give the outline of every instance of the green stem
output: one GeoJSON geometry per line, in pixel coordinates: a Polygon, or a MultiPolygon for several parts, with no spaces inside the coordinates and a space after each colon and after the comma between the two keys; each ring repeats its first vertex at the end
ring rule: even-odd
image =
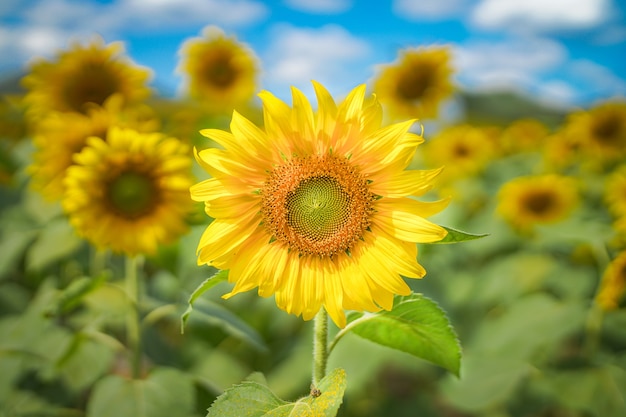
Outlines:
{"type": "Polygon", "coordinates": [[[141,375],[141,336],[139,310],[139,297],[140,291],[139,284],[138,269],[142,259],[138,256],[134,257],[126,257],[125,270],[126,275],[125,280],[127,295],[129,303],[129,307],[127,315],[127,323],[126,327],[127,335],[127,342],[130,353],[131,374],[134,379],[138,379],[141,375]]]}
{"type": "Polygon", "coordinates": [[[314,319],[313,364],[313,386],[317,387],[322,379],[325,378],[329,351],[328,350],[328,315],[324,308],[322,307],[315,317],[314,319]]]}
{"type": "Polygon", "coordinates": [[[101,275],[105,269],[108,253],[106,250],[98,249],[92,247],[91,251],[90,268],[90,273],[91,277],[97,277],[101,275]]]}

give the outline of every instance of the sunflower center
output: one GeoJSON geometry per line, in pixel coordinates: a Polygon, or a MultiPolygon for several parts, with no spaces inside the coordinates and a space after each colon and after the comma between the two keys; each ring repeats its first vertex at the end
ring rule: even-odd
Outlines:
{"type": "Polygon", "coordinates": [[[399,80],[396,89],[399,96],[407,100],[417,100],[423,97],[429,87],[430,87],[432,75],[430,70],[426,68],[412,68],[412,70],[403,74],[399,80]]]}
{"type": "Polygon", "coordinates": [[[347,159],[330,155],[321,156],[314,155],[303,158],[295,157],[271,172],[261,192],[263,200],[262,205],[263,223],[274,239],[287,245],[291,249],[303,255],[316,255],[326,257],[331,257],[338,253],[349,251],[356,241],[360,239],[369,226],[375,195],[369,191],[366,180],[362,175],[347,159]]]}
{"type": "Polygon", "coordinates": [[[555,205],[555,200],[553,194],[548,192],[537,192],[527,196],[525,200],[525,207],[530,211],[535,214],[540,215],[544,214],[549,211],[555,205]]]}
{"type": "Polygon", "coordinates": [[[457,144],[454,148],[453,153],[454,151],[454,155],[460,158],[468,157],[471,153],[469,149],[463,144],[457,144]]]}
{"type": "Polygon", "coordinates": [[[223,89],[228,88],[235,80],[238,73],[231,63],[232,56],[228,55],[224,55],[218,57],[207,66],[204,73],[207,81],[212,86],[223,89]]]}
{"type": "Polygon", "coordinates": [[[132,171],[126,171],[117,176],[108,184],[107,191],[107,199],[112,209],[120,216],[131,219],[135,219],[148,213],[154,208],[157,198],[157,190],[152,179],[143,174],[132,171]]]}
{"type": "Polygon", "coordinates": [[[344,217],[349,214],[349,197],[337,180],[331,177],[313,177],[302,181],[294,191],[290,192],[287,196],[285,204],[288,225],[301,235],[308,236],[315,241],[325,240],[334,235],[344,222],[344,217]]]}
{"type": "Polygon", "coordinates": [[[611,116],[597,122],[593,127],[593,132],[595,136],[603,143],[612,144],[618,140],[618,134],[620,127],[621,122],[616,116],[611,116]]]}
{"type": "Polygon", "coordinates": [[[109,68],[97,63],[92,63],[81,68],[71,79],[65,80],[64,95],[67,103],[72,110],[83,113],[85,112],[85,103],[93,103],[102,105],[108,97],[118,91],[119,87],[119,80],[109,68]]]}

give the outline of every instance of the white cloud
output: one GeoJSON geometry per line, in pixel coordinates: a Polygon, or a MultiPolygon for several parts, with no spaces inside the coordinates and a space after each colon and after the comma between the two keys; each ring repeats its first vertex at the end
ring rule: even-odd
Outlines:
{"type": "MultiPolygon", "coordinates": [[[[473,42],[457,48],[455,55],[456,64],[460,72],[472,77],[484,76],[494,72],[515,72],[522,76],[553,68],[564,62],[567,57],[566,49],[560,43],[548,39],[530,38],[520,38],[497,43],[485,42],[473,42]]],[[[486,78],[495,78],[487,76],[486,78]]]]}
{"type": "MultiPolygon", "coordinates": [[[[457,68],[459,82],[466,88],[484,91],[505,89],[524,93],[543,94],[549,95],[556,91],[556,84],[551,88],[542,81],[547,75],[567,62],[567,53],[564,47],[559,43],[548,39],[527,38],[493,43],[482,42],[478,43],[469,43],[455,48],[455,68],[457,68]]],[[[562,98],[564,89],[560,89],[559,94],[562,98]]]]}
{"type": "Polygon", "coordinates": [[[564,46],[555,41],[543,38],[526,38],[492,43],[471,43],[455,46],[454,53],[459,82],[464,89],[481,91],[507,90],[529,95],[547,104],[564,106],[586,104],[595,97],[626,96],[626,81],[615,74],[609,69],[589,60],[578,59],[574,60],[570,59],[564,46]]]}
{"type": "Polygon", "coordinates": [[[290,84],[296,86],[309,96],[312,91],[311,80],[315,80],[325,85],[331,93],[338,93],[337,89],[341,89],[340,93],[346,93],[349,88],[366,81],[368,69],[365,60],[369,54],[369,45],[364,41],[353,36],[342,27],[334,25],[328,25],[318,29],[304,29],[286,25],[282,25],[274,29],[272,43],[262,58],[266,68],[264,86],[282,97],[288,96],[290,84]]]}
{"type": "Polygon", "coordinates": [[[49,58],[61,49],[67,46],[70,34],[67,32],[48,27],[20,27],[20,28],[8,30],[5,28],[0,28],[0,53],[4,58],[0,68],[3,70],[14,70],[23,69],[31,60],[39,58],[49,58]]]}
{"type": "Polygon", "coordinates": [[[568,65],[568,72],[572,78],[584,86],[586,91],[590,91],[594,95],[607,97],[622,96],[626,95],[626,80],[619,77],[607,68],[589,60],[581,60],[574,61],[568,65]]]}
{"type": "Polygon", "coordinates": [[[444,18],[455,17],[461,14],[467,7],[468,0],[394,0],[392,6],[394,14],[400,18],[417,21],[444,19],[444,18]]]}
{"type": "Polygon", "coordinates": [[[352,0],[284,0],[286,5],[296,10],[318,14],[333,14],[342,13],[348,10],[352,7],[352,0]]]}
{"type": "Polygon", "coordinates": [[[571,83],[561,80],[551,80],[540,84],[535,95],[537,97],[545,104],[560,107],[570,107],[579,99],[577,91],[571,83]]]}
{"type": "Polygon", "coordinates": [[[27,3],[27,7],[17,7],[17,0],[7,0],[0,12],[11,17],[12,23],[4,25],[0,38],[0,52],[4,58],[0,66],[4,69],[21,67],[32,55],[50,57],[62,48],[66,48],[71,41],[79,39],[91,39],[95,34],[99,34],[108,42],[121,38],[130,32],[156,33],[209,24],[214,24],[227,28],[236,28],[255,23],[265,18],[268,13],[267,7],[261,2],[256,0],[116,0],[110,3],[101,3],[92,1],[56,0],[18,0],[27,3]]]}
{"type": "Polygon", "coordinates": [[[268,13],[267,7],[263,3],[253,0],[120,0],[115,5],[116,15],[121,15],[125,24],[139,25],[143,28],[158,28],[169,29],[173,27],[183,27],[193,25],[199,25],[213,24],[230,27],[236,27],[257,22],[265,18],[268,13]]]}
{"type": "Polygon", "coordinates": [[[508,29],[525,32],[586,29],[598,26],[608,18],[610,13],[610,0],[482,0],[474,9],[471,16],[471,20],[476,26],[488,29],[508,29]]]}

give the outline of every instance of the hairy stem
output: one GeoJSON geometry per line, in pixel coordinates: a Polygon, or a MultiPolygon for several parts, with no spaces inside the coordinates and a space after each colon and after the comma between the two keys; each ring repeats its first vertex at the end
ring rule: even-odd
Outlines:
{"type": "Polygon", "coordinates": [[[317,387],[322,379],[325,377],[329,351],[328,348],[328,315],[324,308],[321,308],[315,317],[314,321],[313,362],[313,386],[317,387]]]}
{"type": "Polygon", "coordinates": [[[128,347],[130,354],[131,374],[134,379],[138,379],[141,375],[141,368],[142,353],[139,307],[139,299],[140,291],[138,270],[141,263],[141,257],[127,257],[125,265],[125,279],[126,289],[129,305],[127,316],[127,322],[126,326],[128,347]]]}

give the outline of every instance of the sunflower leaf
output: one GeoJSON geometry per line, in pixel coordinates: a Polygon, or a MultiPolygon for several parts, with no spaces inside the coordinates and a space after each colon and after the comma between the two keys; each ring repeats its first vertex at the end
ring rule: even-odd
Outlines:
{"type": "Polygon", "coordinates": [[[218,397],[209,409],[207,417],[237,417],[241,416],[254,417],[287,417],[292,416],[315,417],[335,417],[342,402],[346,386],[346,375],[343,369],[337,368],[320,381],[316,394],[307,396],[295,402],[287,402],[277,397],[267,386],[255,381],[245,381],[225,391],[222,395],[218,397]]]}
{"type": "Polygon", "coordinates": [[[390,311],[384,311],[376,313],[351,313],[348,318],[349,323],[345,330],[378,344],[402,351],[431,362],[444,368],[459,376],[461,356],[461,347],[456,334],[443,310],[433,301],[420,294],[413,294],[409,296],[396,298],[394,308],[390,311]]]}
{"type": "Polygon", "coordinates": [[[208,278],[199,285],[193,292],[190,296],[188,302],[188,306],[186,310],[181,317],[181,334],[184,333],[184,328],[187,321],[193,309],[193,305],[196,300],[203,294],[210,289],[216,285],[227,280],[228,276],[228,270],[221,270],[216,273],[212,276],[208,278]]]}
{"type": "Polygon", "coordinates": [[[446,244],[457,243],[465,241],[474,240],[489,236],[489,234],[475,234],[469,233],[448,227],[442,226],[448,233],[442,240],[432,243],[437,244],[446,244]]]}

